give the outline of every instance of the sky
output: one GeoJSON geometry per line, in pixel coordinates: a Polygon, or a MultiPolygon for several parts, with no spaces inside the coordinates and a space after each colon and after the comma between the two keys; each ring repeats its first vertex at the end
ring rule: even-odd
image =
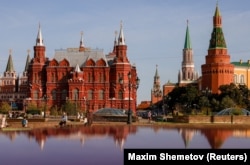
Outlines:
{"type": "Polygon", "coordinates": [[[86,47],[102,49],[106,55],[112,51],[115,35],[115,31],[119,31],[121,21],[122,21],[126,44],[128,45],[127,56],[131,63],[136,65],[138,75],[140,79],[140,85],[138,89],[138,96],[137,100],[138,104],[142,101],[150,101],[156,67],[157,66],[160,78],[161,86],[168,82],[176,83],[178,78],[178,73],[181,68],[182,54],[187,24],[188,23],[194,59],[195,69],[201,77],[201,65],[205,63],[210,38],[213,27],[213,17],[216,5],[218,3],[222,18],[222,26],[229,54],[231,57],[231,62],[241,60],[245,61],[250,60],[250,0],[244,0],[237,1],[233,0],[125,0],[69,0],[45,0],[41,1],[33,0],[13,0],[9,1],[2,1],[0,5],[0,71],[1,75],[5,71],[10,49],[12,50],[12,56],[15,69],[18,74],[21,74],[24,70],[27,54],[27,49],[31,50],[30,54],[33,59],[33,47],[35,44],[39,24],[40,24],[44,41],[46,48],[46,56],[52,60],[56,49],[75,47],[79,46],[81,30],[83,33],[84,43],[86,47]]]}

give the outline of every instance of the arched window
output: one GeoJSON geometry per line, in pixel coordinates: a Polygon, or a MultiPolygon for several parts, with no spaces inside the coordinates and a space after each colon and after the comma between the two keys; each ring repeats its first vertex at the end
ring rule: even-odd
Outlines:
{"type": "Polygon", "coordinates": [[[88,98],[86,99],[91,100],[93,99],[93,90],[88,90],[88,98]]]}
{"type": "Polygon", "coordinates": [[[78,100],[79,98],[79,90],[78,89],[74,89],[72,92],[72,96],[73,98],[71,99],[75,100],[78,100]]]}
{"type": "Polygon", "coordinates": [[[99,97],[98,95],[99,100],[103,100],[104,98],[104,90],[99,90],[99,97]]]}
{"type": "Polygon", "coordinates": [[[123,94],[122,90],[119,90],[118,95],[118,99],[123,99],[123,94]]]}

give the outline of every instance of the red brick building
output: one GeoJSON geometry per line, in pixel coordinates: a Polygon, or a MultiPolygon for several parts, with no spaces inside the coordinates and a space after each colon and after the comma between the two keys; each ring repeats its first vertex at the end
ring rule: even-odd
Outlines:
{"type": "Polygon", "coordinates": [[[1,87],[1,96],[3,99],[3,90],[10,95],[6,99],[7,102],[11,99],[15,102],[19,102],[23,110],[27,104],[33,103],[39,107],[43,107],[46,102],[47,112],[52,108],[59,110],[66,101],[69,101],[77,105],[77,111],[84,111],[89,110],[93,112],[101,108],[108,107],[116,108],[135,111],[136,107],[138,80],[136,66],[131,64],[127,56],[127,47],[124,37],[122,23],[121,25],[119,34],[115,36],[114,47],[112,52],[107,55],[104,53],[102,49],[92,49],[84,46],[82,33],[81,36],[79,47],[75,48],[60,49],[55,51],[54,57],[50,59],[46,57],[46,45],[44,45],[40,24],[34,48],[34,54],[31,59],[29,53],[28,54],[25,70],[21,76],[19,77],[15,74],[14,67],[11,57],[11,53],[5,72],[6,78],[10,77],[11,79],[6,80],[1,87]]]}

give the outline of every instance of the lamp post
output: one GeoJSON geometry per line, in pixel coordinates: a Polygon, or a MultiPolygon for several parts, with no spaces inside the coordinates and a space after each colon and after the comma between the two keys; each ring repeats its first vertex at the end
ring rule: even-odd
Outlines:
{"type": "MultiPolygon", "coordinates": [[[[129,97],[129,101],[128,99],[129,103],[127,104],[129,104],[127,120],[127,124],[131,124],[132,122],[132,117],[131,102],[131,88],[135,88],[138,89],[140,80],[137,76],[136,81],[136,85],[133,86],[132,82],[131,84],[131,72],[129,72],[128,75],[128,83],[129,97]]],[[[123,79],[121,78],[119,80],[121,85],[122,83],[123,85],[123,79]]]]}
{"type": "Polygon", "coordinates": [[[46,118],[46,114],[47,104],[48,96],[45,94],[44,93],[43,99],[45,103],[44,110],[44,118],[46,118]]]}
{"type": "Polygon", "coordinates": [[[25,99],[24,106],[24,112],[26,115],[27,105],[27,101],[25,99]]]}
{"type": "Polygon", "coordinates": [[[131,72],[128,73],[128,77],[129,83],[128,81],[129,87],[129,104],[128,115],[127,124],[131,124],[132,120],[132,116],[131,105],[130,103],[131,101],[130,97],[131,93],[131,72]]]}
{"type": "Polygon", "coordinates": [[[86,107],[87,100],[85,96],[84,98],[83,98],[85,103],[84,104],[85,108],[84,106],[84,110],[85,114],[84,114],[86,117],[86,109],[87,105],[86,107]]]}

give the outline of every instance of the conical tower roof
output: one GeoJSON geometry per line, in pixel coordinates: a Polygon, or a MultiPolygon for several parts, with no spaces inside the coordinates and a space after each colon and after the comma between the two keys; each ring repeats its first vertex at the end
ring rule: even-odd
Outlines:
{"type": "Polygon", "coordinates": [[[5,72],[14,72],[15,71],[14,68],[12,57],[11,53],[11,49],[10,52],[7,64],[5,72]]]}
{"type": "Polygon", "coordinates": [[[218,3],[215,10],[215,13],[213,19],[213,33],[212,31],[209,47],[209,49],[223,48],[227,48],[223,32],[222,27],[222,22],[221,15],[219,10],[218,3]]]}
{"type": "Polygon", "coordinates": [[[192,47],[190,37],[188,23],[188,19],[187,22],[186,34],[184,46],[184,49],[192,49],[192,47]]]}
{"type": "Polygon", "coordinates": [[[26,59],[25,70],[23,71],[28,71],[30,60],[29,50],[28,49],[28,54],[26,59]]]}

